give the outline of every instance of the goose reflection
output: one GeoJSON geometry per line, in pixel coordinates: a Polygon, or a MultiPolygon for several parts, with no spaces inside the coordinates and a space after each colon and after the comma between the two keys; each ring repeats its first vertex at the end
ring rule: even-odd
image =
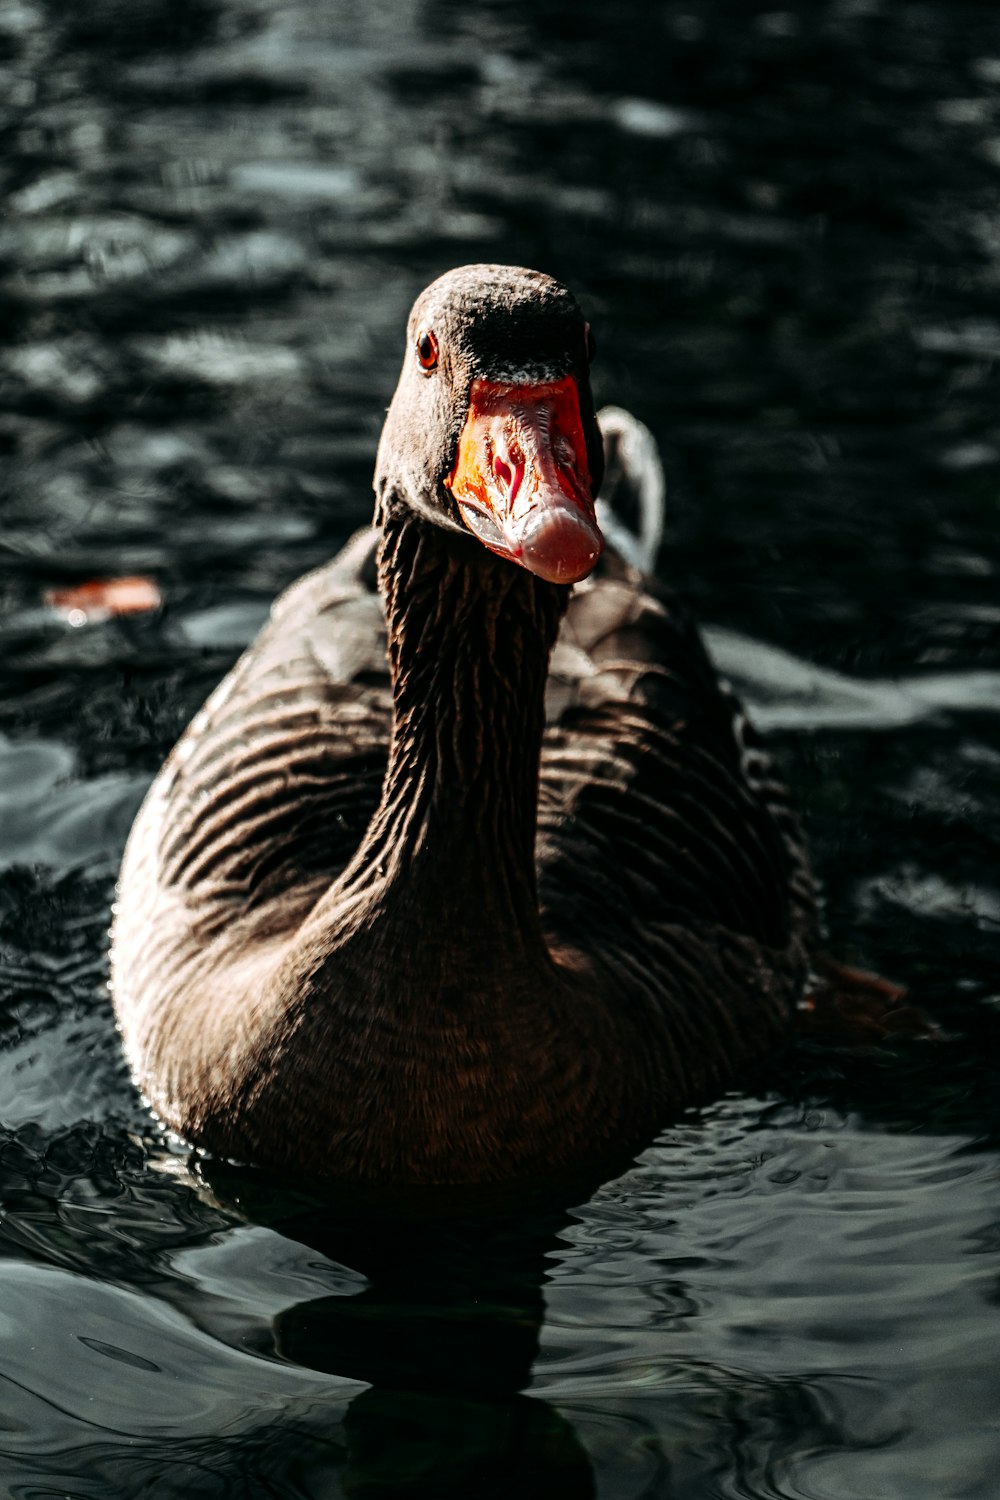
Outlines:
{"type": "Polygon", "coordinates": [[[343,1421],[348,1457],[341,1479],[345,1493],[369,1500],[410,1500],[474,1495],[484,1500],[517,1495],[520,1500],[584,1500],[597,1494],[589,1458],[570,1423],[547,1402],[526,1394],[543,1322],[547,1261],[571,1217],[563,1208],[544,1207],[518,1213],[493,1211],[481,1201],[408,1203],[398,1210],[339,1202],[287,1209],[271,1197],[271,1185],[263,1175],[212,1165],[211,1186],[214,1197],[274,1231],[366,1276],[367,1286],[355,1295],[327,1295],[291,1304],[273,1318],[274,1353],[306,1368],[365,1383],[369,1387],[353,1399],[343,1421]]]}

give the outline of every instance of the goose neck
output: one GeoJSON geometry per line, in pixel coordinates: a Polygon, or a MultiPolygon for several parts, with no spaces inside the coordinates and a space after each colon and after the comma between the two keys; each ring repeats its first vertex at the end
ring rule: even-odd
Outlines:
{"type": "Polygon", "coordinates": [[[544,693],[549,655],[569,593],[491,555],[474,540],[456,536],[413,515],[387,509],[379,560],[380,581],[385,599],[394,714],[389,761],[381,804],[359,854],[358,874],[382,883],[397,912],[408,912],[421,932],[445,932],[468,954],[497,944],[541,946],[535,875],[535,842],[539,764],[544,723],[544,693]]]}

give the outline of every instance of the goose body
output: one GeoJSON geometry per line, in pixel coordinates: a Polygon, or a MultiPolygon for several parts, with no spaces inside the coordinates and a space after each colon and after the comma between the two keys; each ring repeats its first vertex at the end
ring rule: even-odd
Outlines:
{"type": "Polygon", "coordinates": [[[266,627],[197,715],[157,777],[135,823],[123,861],[112,949],[113,998],[133,1072],[159,1115],[180,1134],[215,1153],[319,1179],[390,1184],[507,1181],[568,1172],[649,1136],[668,1114],[716,1089],[782,1037],[803,986],[813,917],[810,880],[794,817],[735,701],[719,683],[682,605],[635,566],[601,548],[592,505],[604,460],[588,387],[586,327],[570,294],[539,274],[506,267],[467,267],[435,282],[415,305],[401,381],[383,435],[376,478],[377,526],[285,592],[266,627]]]}

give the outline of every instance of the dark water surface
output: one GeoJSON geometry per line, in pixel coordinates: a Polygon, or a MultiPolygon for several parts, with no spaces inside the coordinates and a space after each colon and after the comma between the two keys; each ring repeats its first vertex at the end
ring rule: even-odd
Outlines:
{"type": "Polygon", "coordinates": [[[771,9],[740,0],[601,5],[555,0],[489,6],[349,0],[0,0],[0,452],[0,1493],[13,1497],[601,1496],[601,1500],[996,1500],[1000,1459],[1000,1065],[1000,542],[1000,13],[992,3],[804,0],[771,9]],[[905,982],[948,1035],[865,1050],[802,1044],[765,1078],[668,1130],[632,1170],[562,1218],[403,1229],[302,1212],[278,1231],[272,1207],[227,1208],[240,1182],[210,1194],[131,1091],[105,997],[105,944],[117,860],[138,799],[173,738],[261,621],[271,596],[369,517],[372,457],[414,292],[447,266],[473,259],[520,260],[568,279],[588,308],[599,339],[598,398],[631,406],[662,442],[670,483],[670,528],[661,569],[694,597],[719,659],[757,713],[800,796],[825,886],[831,950],[905,982]],[[165,596],[162,611],[73,627],[44,606],[45,591],[126,573],[152,576],[165,596]]]}

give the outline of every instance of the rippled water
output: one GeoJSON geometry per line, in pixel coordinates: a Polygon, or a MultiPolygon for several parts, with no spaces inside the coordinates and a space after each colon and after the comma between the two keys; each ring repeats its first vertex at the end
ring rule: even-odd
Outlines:
{"type": "Polygon", "coordinates": [[[1000,1452],[1000,1053],[1000,593],[1000,443],[995,376],[1000,344],[1000,17],[989,3],[804,0],[775,9],[724,0],[598,5],[237,0],[0,0],[0,449],[3,453],[0,592],[0,1489],[13,1497],[349,1496],[993,1500],[1000,1452]],[[345,1207],[292,1204],[247,1179],[201,1181],[157,1130],[129,1085],[106,1003],[104,948],[117,859],[135,806],[172,739],[262,619],[271,596],[369,517],[371,461],[412,295],[451,263],[505,259],[547,268],[575,286],[598,332],[597,397],[631,406],[657,433],[670,477],[670,528],[661,568],[695,599],[717,656],[766,727],[801,800],[826,890],[830,950],[901,980],[945,1030],[942,1039],[863,1048],[804,1042],[762,1077],[665,1133],[631,1171],[564,1215],[467,1224],[373,1225],[345,1207]],[[156,579],[163,610],[75,627],[44,602],[51,590],[130,573],[156,579]]]}

